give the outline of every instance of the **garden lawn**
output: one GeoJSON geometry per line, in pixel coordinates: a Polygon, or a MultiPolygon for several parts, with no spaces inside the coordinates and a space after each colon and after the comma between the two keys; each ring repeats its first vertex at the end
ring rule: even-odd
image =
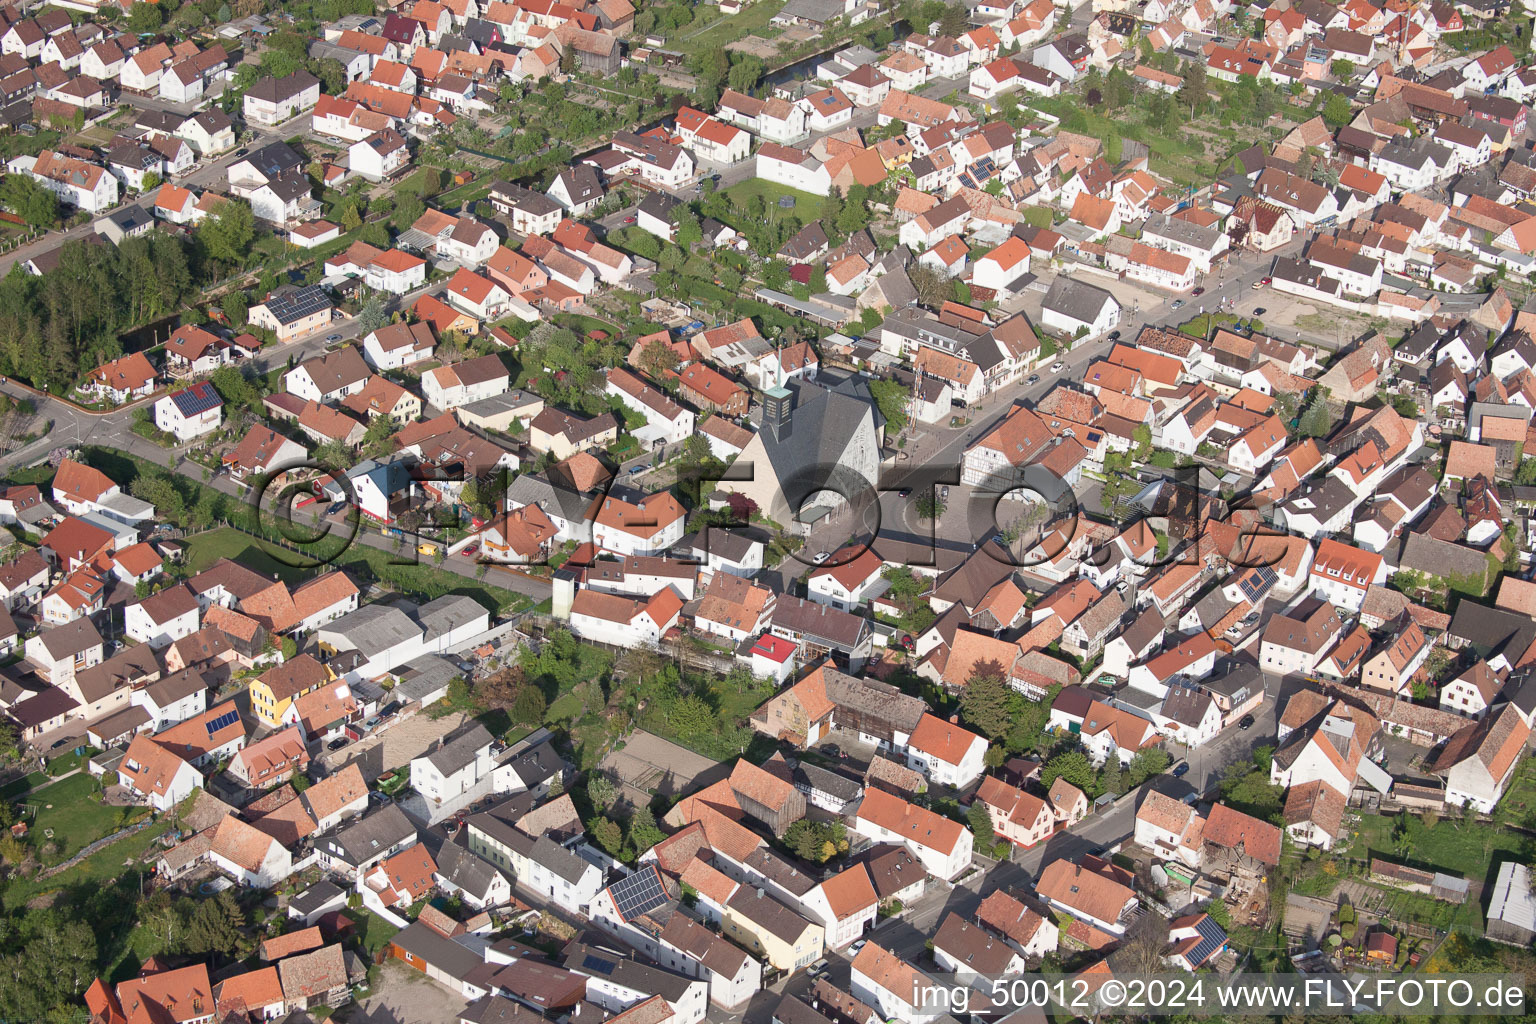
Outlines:
{"type": "Polygon", "coordinates": [[[34,788],[48,785],[51,781],[51,777],[43,772],[34,772],[24,777],[13,780],[0,788],[0,799],[14,800],[34,788]]]}
{"type": "Polygon", "coordinates": [[[101,802],[97,781],[87,774],[81,773],[31,792],[26,798],[26,805],[34,810],[35,816],[29,819],[29,840],[44,864],[54,864],[65,860],[89,844],[130,824],[144,815],[143,809],[110,807],[101,802]],[[41,855],[42,848],[50,842],[58,848],[55,854],[45,857],[41,855]],[[52,839],[46,838],[45,828],[54,832],[52,839]]]}
{"type": "MultiPolygon", "coordinates": [[[[162,820],[127,838],[102,849],[68,870],[46,879],[31,878],[13,878],[4,889],[3,902],[6,909],[14,911],[39,893],[76,886],[93,882],[103,883],[119,877],[125,870],[131,871],[136,869],[125,867],[125,862],[132,860],[137,862],[169,828],[169,822],[162,820]]],[[[146,865],[145,877],[151,873],[146,865]]]]}
{"type": "Polygon", "coordinates": [[[1442,818],[1431,827],[1425,827],[1419,819],[1409,816],[1411,845],[1400,850],[1392,834],[1397,821],[1396,817],[1362,814],[1358,838],[1349,851],[1352,858],[1361,859],[1374,854],[1396,861],[1407,861],[1415,866],[1442,871],[1482,884],[1491,883],[1490,868],[1495,861],[1518,857],[1527,841],[1521,836],[1496,825],[1470,822],[1453,822],[1442,818]]]}
{"type": "MultiPolygon", "coordinates": [[[[777,15],[784,5],[783,0],[758,0],[738,13],[717,20],[701,31],[695,25],[680,30],[676,37],[668,40],[668,46],[686,54],[706,54],[711,51],[723,48],[730,43],[754,34],[762,35],[773,17],[777,15]]],[[[709,9],[701,5],[699,11],[709,9]]]]}
{"type": "Polygon", "coordinates": [[[399,930],[377,915],[365,908],[348,908],[344,914],[355,922],[360,941],[370,955],[379,953],[399,930]]]}
{"type": "Polygon", "coordinates": [[[1519,825],[1526,828],[1536,827],[1536,758],[1526,757],[1520,764],[1503,798],[1496,807],[1494,813],[1495,818],[1502,823],[1519,825]]]}
{"type": "Polygon", "coordinates": [[[766,205],[776,206],[780,198],[787,196],[795,199],[796,205],[793,210],[784,209],[785,214],[793,213],[803,224],[820,218],[824,201],[822,197],[760,179],[750,179],[723,190],[726,195],[738,204],[745,204],[748,197],[755,194],[761,196],[766,205]]]}

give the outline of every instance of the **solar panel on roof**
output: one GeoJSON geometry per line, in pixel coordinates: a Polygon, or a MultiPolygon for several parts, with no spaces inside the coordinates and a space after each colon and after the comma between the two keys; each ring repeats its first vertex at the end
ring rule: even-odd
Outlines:
{"type": "Polygon", "coordinates": [[[206,728],[210,736],[214,735],[219,731],[235,723],[238,719],[239,715],[237,711],[231,710],[206,723],[206,728]]]}
{"type": "Polygon", "coordinates": [[[202,383],[171,396],[177,407],[184,416],[192,416],[219,407],[222,402],[216,390],[210,384],[202,383]]]}
{"type": "Polygon", "coordinates": [[[615,883],[609,889],[610,895],[621,918],[628,921],[645,914],[666,902],[667,897],[654,868],[634,873],[615,883]]]}
{"type": "Polygon", "coordinates": [[[331,307],[331,302],[319,286],[309,286],[290,293],[275,297],[267,302],[267,309],[278,319],[287,322],[303,318],[331,307]]]}
{"type": "Polygon", "coordinates": [[[1213,955],[1226,943],[1227,937],[1220,925],[1207,915],[1199,921],[1195,928],[1200,940],[1188,955],[1189,962],[1197,966],[1213,955]]]}
{"type": "Polygon", "coordinates": [[[606,976],[610,974],[616,966],[614,962],[588,953],[583,959],[582,970],[592,971],[606,976]]]}
{"type": "Polygon", "coordinates": [[[1262,597],[1275,583],[1278,578],[1272,566],[1259,566],[1246,573],[1239,582],[1239,586],[1246,598],[1252,603],[1257,603],[1262,597]]]}

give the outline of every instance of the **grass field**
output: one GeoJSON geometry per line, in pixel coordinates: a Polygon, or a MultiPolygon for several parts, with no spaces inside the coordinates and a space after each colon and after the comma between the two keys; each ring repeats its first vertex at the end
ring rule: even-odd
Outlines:
{"type": "Polygon", "coordinates": [[[725,189],[723,193],[739,204],[744,204],[750,195],[760,195],[766,204],[776,206],[780,198],[787,196],[795,199],[796,204],[792,212],[785,208],[784,213],[791,213],[805,223],[820,217],[824,200],[818,196],[759,179],[751,179],[725,189]]]}
{"type": "Polygon", "coordinates": [[[365,908],[348,908],[344,914],[353,920],[356,925],[361,943],[370,955],[375,954],[384,948],[398,930],[383,919],[365,908]]]}
{"type": "Polygon", "coordinates": [[[1367,858],[1372,854],[1463,877],[1474,883],[1491,884],[1492,865],[1512,857],[1520,857],[1529,840],[1497,825],[1441,820],[1428,828],[1420,819],[1408,816],[1408,844],[1401,847],[1392,835],[1398,819],[1377,815],[1361,815],[1359,837],[1350,851],[1351,858],[1367,858]]]}
{"type": "Polygon", "coordinates": [[[102,804],[96,780],[82,773],[34,791],[27,796],[26,804],[35,810],[35,817],[29,819],[29,839],[44,864],[53,864],[66,860],[84,847],[143,816],[143,809],[110,807],[102,804]],[[41,850],[50,843],[57,848],[51,855],[43,856],[41,850]],[[45,837],[47,828],[53,831],[52,840],[45,837]]]}
{"type": "MultiPolygon", "coordinates": [[[[480,581],[460,576],[426,564],[414,563],[412,554],[399,555],[354,542],[324,568],[347,570],[361,576],[383,580],[417,597],[431,599],[448,594],[462,594],[473,598],[500,613],[521,610],[531,603],[526,596],[480,581]]],[[[188,538],[187,563],[193,571],[201,571],[221,558],[229,557],[258,572],[276,575],[287,583],[294,584],[313,577],[318,570],[295,567],[278,558],[257,539],[233,529],[220,529],[188,538]]]]}
{"type": "Polygon", "coordinates": [[[1503,798],[1495,808],[1494,815],[1500,822],[1528,827],[1536,820],[1536,758],[1527,757],[1522,761],[1510,783],[1503,798]]]}
{"type": "Polygon", "coordinates": [[[127,861],[138,862],[151,847],[170,828],[169,821],[160,821],[136,834],[102,849],[68,870],[46,879],[16,877],[10,880],[3,893],[3,904],[9,910],[17,909],[38,894],[57,889],[63,890],[92,885],[101,885],[122,875],[127,861]]]}
{"type": "Polygon", "coordinates": [[[668,40],[667,47],[688,54],[703,53],[722,48],[735,41],[754,34],[763,35],[770,21],[784,7],[783,0],[759,0],[736,14],[717,19],[702,30],[697,26],[689,26],[668,40]]]}

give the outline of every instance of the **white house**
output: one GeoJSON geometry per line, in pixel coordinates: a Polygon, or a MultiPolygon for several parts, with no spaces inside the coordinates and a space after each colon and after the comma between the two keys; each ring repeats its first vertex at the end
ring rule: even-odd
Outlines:
{"type": "Polygon", "coordinates": [[[682,600],[669,588],[660,591],[643,601],[586,589],[577,592],[571,608],[569,624],[573,633],[580,637],[619,647],[656,647],[663,634],[675,626],[682,607],[682,600]]]}
{"type": "Polygon", "coordinates": [[[216,430],[222,423],[222,400],[209,381],[200,381],[183,390],[171,393],[160,399],[154,404],[154,417],[157,428],[175,437],[180,443],[185,444],[216,430]]]}
{"type": "Polygon", "coordinates": [[[1063,275],[1057,277],[1043,301],[1041,320],[1042,325],[1072,337],[1078,336],[1095,337],[1111,329],[1120,322],[1121,306],[1108,291],[1076,281],[1063,275]]]}
{"type": "Polygon", "coordinates": [[[201,610],[196,596],[185,585],[177,585],[161,591],[142,600],[124,606],[124,631],[128,637],[157,649],[163,648],[197,631],[200,621],[201,610]]]}
{"type": "Polygon", "coordinates": [[[429,405],[445,411],[454,409],[506,393],[510,386],[510,373],[498,355],[490,354],[429,370],[421,379],[423,395],[429,405]]]}
{"type": "Polygon", "coordinates": [[[925,713],[909,739],[907,750],[908,766],[922,772],[935,783],[961,789],[980,776],[984,768],[984,757],[988,745],[984,737],[971,732],[956,724],[925,713]]]}
{"type": "Polygon", "coordinates": [[[410,365],[432,359],[436,343],[430,324],[423,321],[411,324],[402,322],[387,325],[371,332],[365,336],[362,348],[363,356],[370,365],[379,370],[397,370],[410,365]]]}
{"type": "Polygon", "coordinates": [[[274,127],[314,107],[318,101],[321,92],[319,80],[306,71],[298,71],[281,79],[268,77],[257,82],[243,95],[243,112],[247,122],[267,127],[274,127]]]}

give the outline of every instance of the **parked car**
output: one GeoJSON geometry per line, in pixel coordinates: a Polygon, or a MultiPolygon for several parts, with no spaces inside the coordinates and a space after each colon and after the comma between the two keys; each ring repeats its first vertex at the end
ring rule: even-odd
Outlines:
{"type": "Polygon", "coordinates": [[[1187,761],[1182,761],[1174,767],[1171,774],[1177,778],[1181,778],[1191,769],[1187,761]]]}
{"type": "Polygon", "coordinates": [[[1240,730],[1249,730],[1255,723],[1255,718],[1251,715],[1246,715],[1240,720],[1239,725],[1240,730]]]}
{"type": "Polygon", "coordinates": [[[1031,374],[1026,379],[1026,385],[1033,385],[1039,382],[1041,378],[1038,374],[1031,374]]]}
{"type": "Polygon", "coordinates": [[[1206,289],[1202,286],[1196,286],[1191,293],[1192,295],[1198,297],[1204,294],[1206,289]]]}
{"type": "Polygon", "coordinates": [[[1122,337],[1122,333],[1119,329],[1109,332],[1108,339],[1111,341],[1117,341],[1122,337]]]}
{"type": "Polygon", "coordinates": [[[829,552],[823,551],[817,553],[813,558],[813,564],[820,565],[827,561],[830,556],[829,552]]]}
{"type": "Polygon", "coordinates": [[[1253,311],[1251,315],[1254,316],[1260,316],[1264,315],[1268,310],[1264,307],[1256,307],[1253,311]]]}
{"type": "Polygon", "coordinates": [[[1182,299],[1176,299],[1170,304],[1170,309],[1175,310],[1182,308],[1185,304],[1182,299]]]}
{"type": "Polygon", "coordinates": [[[1063,361],[1057,359],[1050,367],[1051,372],[1059,372],[1063,369],[1065,365],[1063,361]]]}
{"type": "Polygon", "coordinates": [[[338,333],[327,336],[327,342],[334,342],[342,340],[342,335],[338,333]]]}
{"type": "Polygon", "coordinates": [[[1260,290],[1264,287],[1265,281],[1261,279],[1262,280],[1255,281],[1252,286],[1252,290],[1260,290]]]}
{"type": "Polygon", "coordinates": [[[327,744],[327,749],[331,751],[337,750],[349,743],[347,737],[338,737],[327,744]]]}

